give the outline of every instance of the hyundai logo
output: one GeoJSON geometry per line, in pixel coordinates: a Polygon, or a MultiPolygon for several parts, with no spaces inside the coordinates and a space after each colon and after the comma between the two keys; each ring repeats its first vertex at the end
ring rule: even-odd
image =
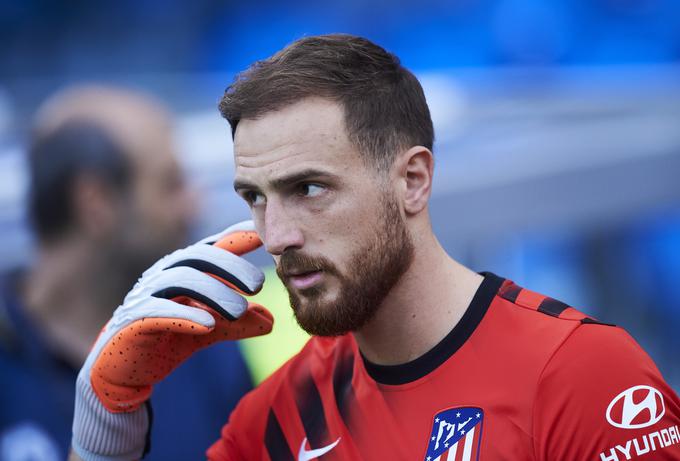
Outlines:
{"type": "Polygon", "coordinates": [[[661,393],[653,387],[643,385],[639,385],[630,388],[622,392],[612,400],[607,409],[606,416],[608,422],[613,426],[624,429],[637,429],[650,426],[658,422],[663,416],[665,412],[665,408],[663,398],[661,393]]]}

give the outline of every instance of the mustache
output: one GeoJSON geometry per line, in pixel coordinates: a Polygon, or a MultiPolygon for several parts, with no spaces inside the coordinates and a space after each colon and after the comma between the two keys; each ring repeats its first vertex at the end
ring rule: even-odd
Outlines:
{"type": "Polygon", "coordinates": [[[329,273],[337,273],[335,266],[330,260],[322,256],[312,256],[303,254],[296,251],[284,252],[279,259],[276,269],[276,271],[280,278],[284,279],[295,274],[318,271],[323,271],[329,273]]]}

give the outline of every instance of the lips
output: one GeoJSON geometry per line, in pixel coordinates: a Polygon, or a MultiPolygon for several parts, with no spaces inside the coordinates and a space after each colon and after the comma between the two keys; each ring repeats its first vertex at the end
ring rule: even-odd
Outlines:
{"type": "Polygon", "coordinates": [[[286,277],[291,285],[298,290],[302,290],[310,288],[320,282],[323,276],[323,271],[318,271],[300,272],[295,274],[289,273],[286,277]]]}

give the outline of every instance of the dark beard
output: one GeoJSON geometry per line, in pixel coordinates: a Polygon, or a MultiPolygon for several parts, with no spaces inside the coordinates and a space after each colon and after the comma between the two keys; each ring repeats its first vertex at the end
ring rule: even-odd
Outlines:
{"type": "Polygon", "coordinates": [[[414,250],[413,244],[395,200],[391,196],[385,195],[383,210],[376,227],[369,239],[357,248],[351,256],[346,273],[341,273],[332,262],[323,257],[311,257],[292,250],[281,255],[277,269],[278,276],[287,284],[287,274],[294,270],[300,272],[321,271],[338,279],[340,287],[339,295],[334,302],[323,301],[325,290],[323,283],[298,292],[293,289],[288,289],[290,300],[297,322],[304,330],[313,335],[324,336],[336,336],[359,330],[374,317],[384,299],[412,263],[414,250]]]}

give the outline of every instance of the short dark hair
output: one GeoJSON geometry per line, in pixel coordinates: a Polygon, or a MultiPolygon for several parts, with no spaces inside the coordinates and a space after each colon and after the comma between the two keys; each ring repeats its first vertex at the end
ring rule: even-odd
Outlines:
{"type": "Polygon", "coordinates": [[[129,185],[131,175],[129,162],[120,146],[99,126],[91,122],[72,120],[48,133],[37,136],[30,145],[28,151],[28,163],[30,179],[30,188],[28,202],[28,214],[38,238],[43,241],[51,241],[63,235],[73,225],[74,213],[73,188],[77,178],[84,174],[90,174],[105,183],[121,191],[129,185]]]}
{"type": "Polygon", "coordinates": [[[220,113],[230,122],[233,136],[241,119],[254,119],[268,112],[280,109],[303,98],[317,96],[336,101],[342,105],[348,136],[359,151],[378,167],[390,167],[398,150],[421,144],[432,151],[434,132],[430,114],[421,85],[413,74],[401,65],[398,58],[365,38],[342,34],[307,37],[297,40],[267,59],[256,62],[243,72],[237,75],[234,81],[226,90],[219,104],[220,113]]]}

